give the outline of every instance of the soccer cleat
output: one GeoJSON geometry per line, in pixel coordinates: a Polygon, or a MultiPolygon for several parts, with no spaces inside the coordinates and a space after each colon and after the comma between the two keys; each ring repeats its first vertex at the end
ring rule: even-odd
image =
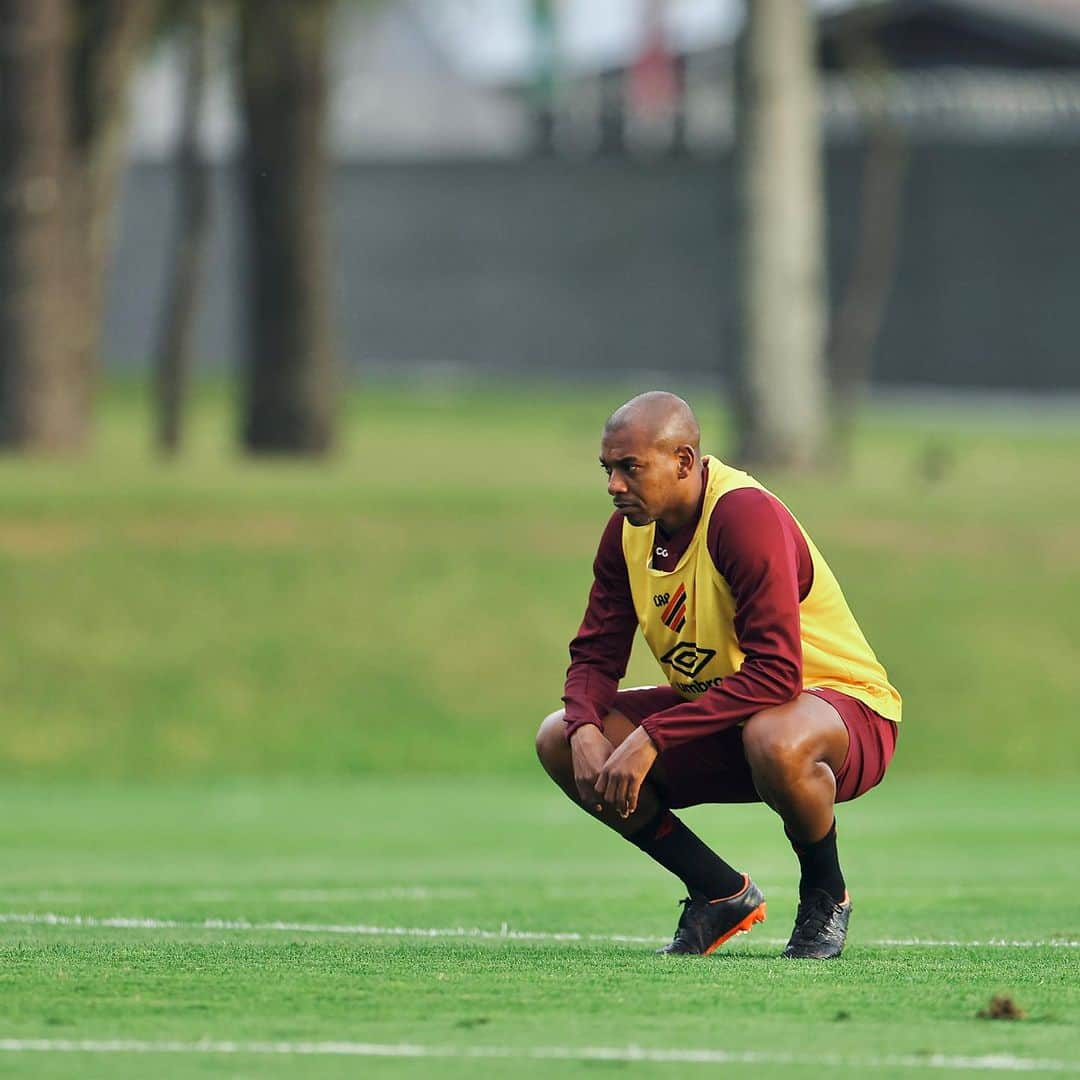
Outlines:
{"type": "Polygon", "coordinates": [[[766,905],[763,894],[748,876],[744,875],[744,888],[732,897],[710,901],[703,899],[686,898],[682,902],[684,908],[671,944],[657,950],[657,954],[707,956],[737,933],[747,933],[755,923],[765,921],[766,905]]]}
{"type": "Polygon", "coordinates": [[[820,889],[813,889],[800,900],[791,937],[783,953],[784,957],[797,958],[830,959],[840,955],[844,946],[852,905],[850,898],[846,892],[843,903],[836,903],[830,894],[820,889]]]}

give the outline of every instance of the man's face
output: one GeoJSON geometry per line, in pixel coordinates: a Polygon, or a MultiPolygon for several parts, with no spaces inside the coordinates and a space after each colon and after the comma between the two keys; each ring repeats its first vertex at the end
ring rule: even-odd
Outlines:
{"type": "Polygon", "coordinates": [[[607,490],[618,510],[635,526],[643,526],[662,517],[674,503],[680,462],[676,453],[652,445],[649,439],[636,434],[631,426],[605,431],[601,445],[600,462],[608,476],[607,490]]]}

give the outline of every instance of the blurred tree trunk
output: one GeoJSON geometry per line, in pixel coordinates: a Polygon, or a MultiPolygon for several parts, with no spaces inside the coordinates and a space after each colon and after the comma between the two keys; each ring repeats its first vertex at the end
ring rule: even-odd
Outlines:
{"type": "Polygon", "coordinates": [[[183,430],[183,415],[191,362],[191,339],[210,215],[209,175],[200,148],[200,126],[208,79],[208,60],[211,20],[211,0],[192,0],[185,27],[187,56],[180,136],[176,158],[178,207],[170,269],[171,276],[165,298],[160,329],[155,372],[156,438],[159,451],[171,455],[179,451],[183,430]]]}
{"type": "Polygon", "coordinates": [[[78,277],[75,288],[84,328],[82,343],[86,407],[89,412],[97,372],[114,209],[120,176],[124,167],[128,125],[128,94],[133,71],[160,13],[162,0],[70,0],[73,23],[71,98],[74,172],[72,198],[77,201],[78,259],[72,270],[78,277]]]}
{"type": "Polygon", "coordinates": [[[832,457],[841,468],[850,466],[856,413],[869,385],[875,348],[895,274],[904,182],[907,171],[908,149],[903,137],[886,112],[888,62],[870,37],[861,32],[849,40],[839,40],[839,49],[856,88],[857,103],[868,131],[860,196],[858,229],[853,264],[832,325],[829,351],[832,413],[831,428],[832,457]]]}
{"type": "Polygon", "coordinates": [[[740,370],[736,396],[737,462],[750,465],[805,467],[818,463],[828,425],[824,352],[827,317],[827,288],[825,271],[823,173],[813,16],[805,0],[749,0],[741,50],[736,109],[739,138],[740,258],[740,370]]]}
{"type": "Polygon", "coordinates": [[[88,419],[85,406],[80,338],[83,332],[70,269],[76,257],[72,206],[67,196],[71,178],[69,88],[69,14],[67,0],[0,0],[0,444],[52,452],[80,446],[87,435],[88,419]]]}
{"type": "Polygon", "coordinates": [[[127,85],[137,53],[157,14],[157,0],[0,0],[0,369],[0,443],[29,449],[68,450],[83,446],[89,434],[91,402],[109,238],[108,224],[122,158],[127,85]]]}
{"type": "Polygon", "coordinates": [[[246,357],[243,438],[248,449],[259,452],[326,452],[334,442],[335,348],[330,299],[332,284],[328,263],[327,164],[324,143],[327,94],[326,57],[330,5],[328,0],[244,0],[240,9],[240,72],[248,141],[243,166],[250,290],[246,316],[246,357]]]}

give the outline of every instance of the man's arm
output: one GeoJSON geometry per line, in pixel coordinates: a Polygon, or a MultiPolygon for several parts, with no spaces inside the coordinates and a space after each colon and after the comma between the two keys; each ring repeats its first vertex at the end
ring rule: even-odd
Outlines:
{"type": "Polygon", "coordinates": [[[659,751],[720,731],[746,720],[762,709],[788,702],[799,694],[802,684],[802,659],[799,602],[809,592],[813,571],[810,554],[799,527],[785,507],[771,495],[753,487],[730,492],[718,501],[711,517],[708,534],[709,548],[717,568],[731,589],[735,602],[735,632],[745,659],[740,669],[697,699],[646,717],[642,725],[659,751]]]}
{"type": "Polygon", "coordinates": [[[625,673],[637,624],[622,547],[622,514],[614,513],[604,529],[593,565],[594,577],[585,614],[577,635],[570,644],[571,662],[567,672],[564,690],[567,738],[584,725],[595,725],[602,730],[603,718],[613,703],[619,682],[625,673]]]}

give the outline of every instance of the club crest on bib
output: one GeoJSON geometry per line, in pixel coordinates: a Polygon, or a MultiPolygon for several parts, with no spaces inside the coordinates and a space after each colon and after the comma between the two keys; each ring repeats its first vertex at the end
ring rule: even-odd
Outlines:
{"type": "Polygon", "coordinates": [[[685,584],[681,583],[678,588],[668,601],[661,616],[661,621],[677,633],[682,630],[686,622],[686,609],[687,597],[685,584]]]}

